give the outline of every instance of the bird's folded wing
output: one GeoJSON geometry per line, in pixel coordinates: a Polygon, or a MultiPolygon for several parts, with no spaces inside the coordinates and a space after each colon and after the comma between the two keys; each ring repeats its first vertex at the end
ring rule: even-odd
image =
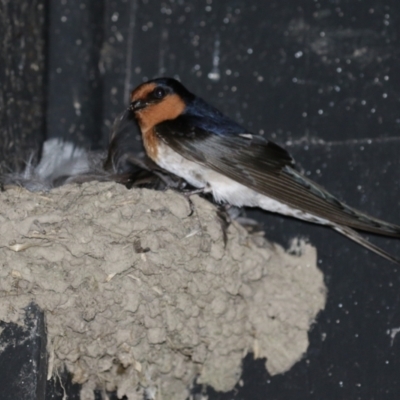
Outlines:
{"type": "Polygon", "coordinates": [[[324,189],[295,170],[294,161],[286,151],[277,145],[262,138],[251,134],[232,134],[226,135],[212,133],[189,124],[183,117],[172,121],[166,121],[156,126],[156,131],[159,137],[175,151],[185,158],[208,167],[260,193],[300,210],[318,217],[326,219],[335,224],[352,227],[352,228],[390,236],[400,237],[400,227],[369,216],[351,208],[334,197],[324,189]]]}

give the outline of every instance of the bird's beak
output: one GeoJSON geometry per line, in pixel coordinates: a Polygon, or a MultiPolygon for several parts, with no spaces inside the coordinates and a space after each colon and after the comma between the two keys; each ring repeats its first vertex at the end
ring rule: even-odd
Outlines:
{"type": "Polygon", "coordinates": [[[130,110],[134,112],[135,112],[144,108],[147,106],[147,102],[146,102],[143,100],[137,100],[132,102],[131,102],[130,106],[130,110]]]}

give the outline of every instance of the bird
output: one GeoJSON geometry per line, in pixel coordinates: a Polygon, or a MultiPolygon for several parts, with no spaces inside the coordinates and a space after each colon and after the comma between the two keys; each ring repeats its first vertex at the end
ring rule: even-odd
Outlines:
{"type": "Polygon", "coordinates": [[[253,134],[204,100],[191,92],[180,82],[172,78],[163,77],[150,80],[141,84],[131,92],[129,110],[139,127],[146,153],[158,166],[180,177],[201,192],[211,193],[215,201],[239,207],[256,207],[272,212],[327,226],[383,257],[400,265],[400,260],[391,255],[365,238],[358,231],[366,232],[391,237],[400,238],[400,226],[372,217],[347,205],[299,171],[292,156],[282,147],[258,135],[253,134]]]}

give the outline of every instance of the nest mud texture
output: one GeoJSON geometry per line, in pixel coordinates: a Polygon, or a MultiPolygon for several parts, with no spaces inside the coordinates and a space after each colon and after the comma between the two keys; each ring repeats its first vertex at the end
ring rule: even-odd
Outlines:
{"type": "Polygon", "coordinates": [[[126,395],[129,400],[142,398],[145,391],[148,398],[183,400],[188,396],[190,386],[194,379],[222,391],[231,390],[240,378],[242,357],[248,352],[254,352],[256,357],[266,357],[266,367],[271,374],[283,373],[302,357],[308,346],[308,329],[325,303],[325,288],[322,275],[316,266],[316,251],[312,246],[298,241],[289,253],[259,237],[250,237],[242,227],[235,223],[228,228],[228,243],[224,246],[223,233],[213,205],[197,196],[192,197],[194,211],[191,216],[188,201],[181,195],[170,191],[130,190],[118,184],[93,182],[80,185],[66,185],[46,193],[31,193],[21,188],[13,188],[0,193],[0,319],[6,322],[23,323],[24,309],[32,300],[44,310],[47,322],[49,359],[49,376],[66,367],[75,381],[83,385],[81,399],[93,399],[93,389],[116,390],[119,396],[126,395]]]}

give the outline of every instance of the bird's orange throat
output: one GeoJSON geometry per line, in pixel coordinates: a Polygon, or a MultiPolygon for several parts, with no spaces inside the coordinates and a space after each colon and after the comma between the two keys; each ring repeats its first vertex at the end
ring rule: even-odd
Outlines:
{"type": "Polygon", "coordinates": [[[157,163],[159,144],[160,140],[157,135],[154,128],[152,128],[145,131],[142,130],[142,137],[144,146],[147,154],[153,161],[157,163]]]}
{"type": "Polygon", "coordinates": [[[136,112],[135,115],[141,130],[143,142],[148,156],[154,161],[157,162],[159,142],[160,141],[155,130],[155,126],[165,121],[174,119],[181,115],[186,106],[183,100],[177,94],[168,95],[168,96],[158,103],[151,104],[145,108],[136,112]]]}
{"type": "Polygon", "coordinates": [[[176,94],[166,96],[163,100],[158,103],[150,104],[145,108],[136,112],[136,117],[143,133],[151,129],[160,123],[165,121],[174,119],[178,117],[184,111],[186,106],[183,100],[176,94]]]}

